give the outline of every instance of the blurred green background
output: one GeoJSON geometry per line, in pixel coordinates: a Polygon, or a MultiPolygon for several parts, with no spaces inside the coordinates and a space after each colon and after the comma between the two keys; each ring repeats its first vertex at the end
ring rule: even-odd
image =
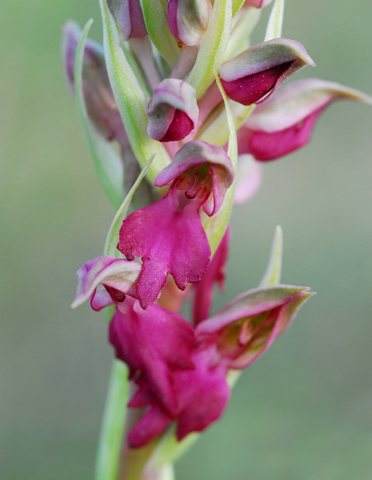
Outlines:
{"type": "MultiPolygon", "coordinates": [[[[310,286],[318,293],[303,309],[290,329],[261,360],[242,375],[223,419],[212,427],[176,466],[177,480],[372,480],[372,220],[371,216],[372,194],[372,108],[342,101],[325,112],[317,124],[311,145],[285,159],[264,165],[264,183],[258,194],[249,204],[237,207],[233,217],[233,236],[225,294],[217,296],[218,307],[242,291],[257,285],[265,268],[275,224],[283,225],[285,239],[283,282],[310,286]]],[[[76,311],[69,310],[76,286],[75,269],[102,252],[105,236],[113,214],[99,187],[70,95],[65,85],[60,58],[61,25],[70,17],[84,24],[89,17],[95,18],[91,34],[99,41],[101,30],[97,1],[48,1],[36,0],[32,2],[4,2],[0,20],[1,52],[0,126],[1,172],[1,205],[0,470],[1,480],[52,480],[91,479],[97,440],[113,352],[107,341],[107,327],[102,317],[85,305],[76,311]]],[[[315,76],[339,82],[372,94],[372,4],[370,0],[287,1],[284,36],[301,41],[317,63],[316,71],[309,67],[295,77],[315,76]]],[[[262,40],[262,27],[254,37],[256,43],[262,40]]]]}

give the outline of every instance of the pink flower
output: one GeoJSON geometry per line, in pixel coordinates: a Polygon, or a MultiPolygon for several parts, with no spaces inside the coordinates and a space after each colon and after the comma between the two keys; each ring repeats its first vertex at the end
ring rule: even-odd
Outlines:
{"type": "Polygon", "coordinates": [[[308,79],[295,82],[282,88],[278,93],[263,104],[258,106],[247,120],[238,133],[239,153],[250,153],[258,160],[264,161],[278,158],[302,147],[310,140],[311,134],[316,121],[325,108],[337,99],[349,99],[372,104],[371,98],[354,90],[336,83],[315,79],[308,79]]]}
{"type": "Polygon", "coordinates": [[[213,146],[204,142],[196,141],[187,144],[177,153],[172,163],[155,178],[155,186],[161,186],[172,183],[166,196],[155,203],[133,213],[124,220],[120,232],[118,250],[130,260],[140,257],[143,263],[137,289],[137,294],[143,308],[156,300],[167,279],[168,274],[172,275],[178,288],[184,290],[188,284],[200,281],[208,265],[210,257],[210,247],[200,219],[199,210],[202,206],[209,215],[215,214],[221,206],[226,191],[233,181],[233,170],[231,161],[222,148],[213,146]],[[206,203],[212,194],[213,201],[206,203]]]}
{"type": "Polygon", "coordinates": [[[229,400],[230,392],[227,382],[227,374],[230,369],[242,369],[253,363],[287,327],[294,317],[301,305],[312,295],[307,288],[280,285],[248,291],[238,297],[213,317],[200,323],[194,331],[199,345],[192,352],[193,369],[172,369],[174,390],[176,401],[176,409],[172,414],[160,404],[148,382],[142,382],[138,391],[129,403],[129,407],[150,407],[128,435],[128,445],[133,448],[142,447],[159,434],[173,421],[177,423],[176,432],[179,441],[192,432],[200,432],[221,416],[229,400]]]}

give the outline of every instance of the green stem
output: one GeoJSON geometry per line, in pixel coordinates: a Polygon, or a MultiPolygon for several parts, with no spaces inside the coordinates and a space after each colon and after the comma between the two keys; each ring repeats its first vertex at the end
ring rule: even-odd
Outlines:
{"type": "Polygon", "coordinates": [[[114,360],[112,367],[111,374],[105,407],[97,455],[95,474],[95,480],[116,480],[118,473],[123,434],[126,416],[126,406],[128,394],[127,369],[126,365],[122,361],[114,360]]]}

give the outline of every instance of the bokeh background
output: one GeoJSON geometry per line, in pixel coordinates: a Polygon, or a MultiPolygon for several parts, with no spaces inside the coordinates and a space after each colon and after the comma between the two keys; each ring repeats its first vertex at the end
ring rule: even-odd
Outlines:
{"type": "MultiPolygon", "coordinates": [[[[212,427],[176,466],[177,480],[372,480],[372,214],[372,108],[342,101],[325,112],[318,123],[310,146],[281,160],[264,165],[264,183],[259,193],[249,204],[237,207],[233,216],[233,236],[225,294],[217,296],[216,308],[259,282],[265,269],[275,224],[283,226],[285,240],[283,282],[310,286],[318,293],[302,310],[292,327],[256,364],[244,373],[234,391],[233,398],[222,420],[212,427]]],[[[96,179],[72,100],[64,82],[60,57],[61,25],[70,17],[83,24],[92,16],[95,20],[91,33],[98,41],[102,36],[97,2],[82,0],[49,1],[37,0],[30,2],[3,2],[0,15],[1,59],[0,117],[1,153],[1,231],[0,438],[0,479],[5,480],[69,480],[93,478],[94,457],[113,352],[106,340],[107,327],[103,318],[84,305],[76,311],[69,310],[76,286],[75,271],[86,261],[101,254],[106,233],[113,215],[96,179]]],[[[372,94],[372,4],[370,0],[312,0],[287,0],[284,36],[301,41],[318,64],[315,71],[308,67],[296,77],[314,76],[337,81],[372,94]]],[[[255,44],[262,40],[262,27],[254,36],[255,44]]]]}

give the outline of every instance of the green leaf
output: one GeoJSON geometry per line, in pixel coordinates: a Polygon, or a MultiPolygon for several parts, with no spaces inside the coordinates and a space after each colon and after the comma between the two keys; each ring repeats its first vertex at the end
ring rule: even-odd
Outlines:
{"type": "Polygon", "coordinates": [[[207,29],[203,37],[194,66],[186,80],[189,83],[196,89],[196,98],[199,99],[214,81],[214,71],[218,72],[223,60],[230,34],[232,14],[232,9],[231,0],[215,0],[213,9],[209,21],[207,29]]]}
{"type": "Polygon", "coordinates": [[[147,102],[143,91],[127,60],[122,48],[125,48],[124,44],[120,45],[120,39],[114,19],[108,8],[105,0],[100,0],[103,23],[105,56],[108,74],[116,102],[124,124],[125,129],[133,151],[138,161],[141,168],[144,168],[148,160],[152,155],[156,154],[156,158],[149,169],[147,175],[148,179],[152,182],[158,173],[170,163],[170,159],[166,149],[161,143],[150,138],[147,134],[147,102]]]}
{"type": "Polygon", "coordinates": [[[124,196],[124,191],[123,187],[124,181],[124,176],[122,163],[119,156],[111,144],[106,138],[97,131],[90,119],[88,115],[83,93],[82,76],[83,64],[85,45],[89,30],[92,24],[93,20],[89,20],[84,28],[76,51],[74,70],[76,101],[78,112],[85,136],[94,165],[100,182],[104,190],[115,210],[119,207],[124,196]]]}
{"type": "Polygon", "coordinates": [[[140,0],[142,10],[147,30],[150,37],[154,45],[160,53],[169,63],[173,67],[175,66],[180,56],[181,50],[178,46],[177,40],[171,33],[168,26],[166,12],[166,0],[140,0]]]}
{"type": "Polygon", "coordinates": [[[265,37],[265,41],[271,40],[276,38],[280,38],[282,35],[282,30],[284,14],[284,8],[285,0],[275,0],[274,4],[272,8],[267,26],[265,37]]]}
{"type": "Polygon", "coordinates": [[[279,226],[277,226],[275,232],[269,261],[266,272],[262,280],[260,285],[263,286],[275,285],[280,283],[281,270],[282,264],[283,235],[282,228],[279,226]]]}

